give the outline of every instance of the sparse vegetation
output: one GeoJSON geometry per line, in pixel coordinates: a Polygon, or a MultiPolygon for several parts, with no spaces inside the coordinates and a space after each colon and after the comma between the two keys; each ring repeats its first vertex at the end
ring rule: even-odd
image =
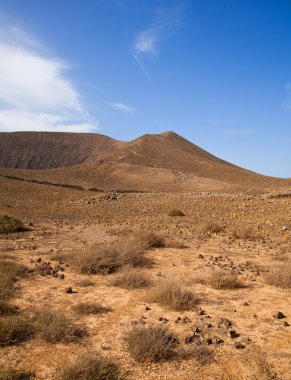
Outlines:
{"type": "Polygon", "coordinates": [[[36,313],[34,320],[34,322],[37,334],[40,338],[50,343],[68,343],[76,341],[84,335],[84,331],[81,329],[74,326],[70,320],[59,311],[46,308],[43,308],[36,313]]]}
{"type": "Polygon", "coordinates": [[[99,356],[85,356],[87,355],[79,357],[74,363],[65,366],[61,371],[61,380],[122,380],[126,379],[122,372],[118,365],[111,361],[106,358],[99,356]]]}
{"type": "Polygon", "coordinates": [[[212,362],[214,358],[213,351],[209,349],[206,345],[195,345],[188,348],[184,348],[180,350],[179,350],[178,354],[179,358],[184,359],[190,359],[194,358],[201,366],[205,366],[208,365],[212,362]]]}
{"type": "Polygon", "coordinates": [[[8,316],[15,315],[17,313],[18,309],[14,306],[13,306],[6,301],[0,299],[0,317],[3,316],[8,316]]]}
{"type": "Polygon", "coordinates": [[[198,234],[209,234],[218,233],[222,231],[223,229],[224,228],[215,222],[211,221],[207,221],[202,223],[199,225],[198,224],[197,230],[198,234]]]}
{"type": "Polygon", "coordinates": [[[94,284],[94,282],[89,279],[81,279],[83,280],[79,280],[77,283],[78,286],[85,287],[93,286],[94,284]]]}
{"type": "Polygon", "coordinates": [[[33,375],[30,373],[23,371],[19,370],[19,371],[11,369],[0,369],[0,380],[29,380],[33,378],[33,375]]]}
{"type": "Polygon", "coordinates": [[[85,315],[94,314],[100,314],[107,313],[111,311],[111,308],[105,307],[100,304],[96,302],[89,302],[84,301],[86,302],[81,302],[72,308],[79,314],[83,314],[85,315]]]}
{"type": "Polygon", "coordinates": [[[176,336],[168,330],[167,326],[159,326],[151,325],[149,326],[137,326],[127,333],[124,338],[127,344],[128,349],[131,354],[137,361],[142,362],[158,362],[164,360],[170,359],[174,354],[174,350],[178,342],[176,336]]]}
{"type": "Polygon", "coordinates": [[[0,346],[7,346],[23,342],[30,338],[34,333],[34,329],[32,323],[26,319],[22,317],[17,316],[13,316],[8,318],[0,318],[0,346]]]}
{"type": "Polygon", "coordinates": [[[283,288],[291,288],[291,262],[289,261],[283,265],[279,265],[271,269],[269,273],[267,274],[266,279],[268,284],[271,285],[283,288]]]}
{"type": "Polygon", "coordinates": [[[149,295],[148,297],[150,302],[156,302],[161,305],[173,310],[182,311],[194,309],[198,301],[192,292],[184,289],[175,281],[164,281],[155,286],[149,290],[149,295]]]}
{"type": "Polygon", "coordinates": [[[28,228],[24,226],[23,222],[15,218],[11,217],[7,215],[0,215],[0,234],[6,234],[16,232],[21,232],[26,231],[29,229],[28,228]]]}
{"type": "MultiPolygon", "coordinates": [[[[145,250],[144,252],[145,243],[131,239],[126,240],[122,240],[113,245],[98,245],[93,247],[82,253],[77,253],[71,256],[70,259],[71,264],[75,269],[84,274],[109,274],[114,273],[126,266],[139,267],[148,267],[152,265],[152,261],[145,256],[145,250]]],[[[156,244],[152,240],[151,244],[152,244],[156,244]]],[[[147,244],[151,243],[148,240],[147,244]]]]}
{"type": "Polygon", "coordinates": [[[168,216],[174,217],[185,216],[185,215],[181,210],[177,209],[175,209],[171,210],[168,214],[168,216]]]}
{"type": "Polygon", "coordinates": [[[237,226],[237,227],[233,229],[231,236],[236,239],[247,240],[253,240],[255,237],[253,230],[250,227],[246,226],[237,226]]]}
{"type": "Polygon", "coordinates": [[[143,288],[147,287],[151,285],[151,281],[147,274],[139,268],[127,267],[125,267],[123,271],[116,276],[112,281],[112,285],[128,289],[134,289],[143,288]]]}
{"type": "Polygon", "coordinates": [[[144,249],[158,248],[162,248],[166,246],[164,237],[161,236],[153,232],[140,230],[141,231],[134,232],[132,240],[132,244],[138,244],[144,249]]]}
{"type": "Polygon", "coordinates": [[[211,274],[207,280],[207,284],[213,288],[216,289],[235,289],[244,287],[242,283],[238,280],[236,275],[230,273],[226,273],[221,271],[216,271],[211,274]]]}
{"type": "Polygon", "coordinates": [[[13,295],[14,291],[13,287],[17,277],[22,276],[24,275],[26,268],[23,266],[19,264],[10,261],[6,261],[2,260],[1,262],[0,260],[0,299],[5,299],[9,298],[13,295]]]}

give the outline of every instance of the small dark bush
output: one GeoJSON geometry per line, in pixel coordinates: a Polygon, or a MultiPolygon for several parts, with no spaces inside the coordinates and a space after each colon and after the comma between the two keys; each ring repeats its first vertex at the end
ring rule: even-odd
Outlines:
{"type": "Polygon", "coordinates": [[[0,234],[7,234],[9,233],[26,231],[28,230],[28,228],[24,226],[23,222],[15,218],[11,217],[7,215],[0,215],[0,234]]]}
{"type": "Polygon", "coordinates": [[[2,260],[1,262],[0,260],[0,299],[5,299],[9,298],[13,295],[14,291],[13,287],[17,277],[22,276],[25,274],[26,268],[23,266],[19,264],[10,261],[6,261],[2,260]]]}
{"type": "Polygon", "coordinates": [[[185,216],[185,215],[181,210],[177,209],[175,209],[171,210],[168,214],[168,216],[174,217],[185,216]]]}
{"type": "Polygon", "coordinates": [[[74,326],[69,319],[60,312],[59,311],[46,308],[43,308],[36,313],[34,320],[34,322],[37,334],[40,338],[50,343],[68,343],[76,341],[84,335],[84,331],[74,326]]]}
{"type": "Polygon", "coordinates": [[[164,360],[170,359],[174,354],[174,350],[178,342],[176,336],[168,330],[167,326],[157,326],[151,325],[146,327],[144,326],[137,326],[127,333],[124,338],[128,346],[129,351],[134,358],[138,361],[143,362],[158,362],[164,360]]]}
{"type": "Polygon", "coordinates": [[[213,272],[208,279],[207,282],[208,285],[215,289],[233,289],[242,288],[245,286],[240,282],[239,282],[236,275],[219,271],[217,272],[213,272]]]}
{"type": "Polygon", "coordinates": [[[149,277],[142,270],[138,268],[127,268],[125,267],[123,271],[114,278],[112,282],[113,285],[116,286],[127,289],[134,289],[143,288],[147,287],[151,285],[151,281],[149,277]]]}
{"type": "Polygon", "coordinates": [[[287,262],[286,264],[276,266],[270,270],[271,271],[267,274],[266,279],[268,284],[271,285],[283,288],[291,288],[291,262],[287,262]]]}
{"type": "Polygon", "coordinates": [[[236,239],[249,240],[254,240],[255,238],[254,232],[253,231],[250,227],[244,226],[237,226],[232,232],[232,237],[236,239]]]}
{"type": "Polygon", "coordinates": [[[65,366],[65,367],[61,372],[61,380],[124,380],[125,378],[119,366],[111,361],[100,356],[94,356],[82,356],[75,361],[71,364],[65,366]]]}
{"type": "Polygon", "coordinates": [[[17,314],[18,310],[16,307],[11,305],[6,301],[0,299],[0,316],[9,316],[17,314]]]}
{"type": "Polygon", "coordinates": [[[79,314],[83,314],[85,315],[92,314],[100,314],[107,313],[111,311],[111,308],[105,307],[96,302],[82,302],[72,308],[79,314]]]}
{"type": "Polygon", "coordinates": [[[22,317],[14,316],[15,317],[4,318],[0,318],[0,346],[7,346],[23,342],[30,338],[34,333],[34,329],[32,324],[28,321],[22,317]]]}
{"type": "Polygon", "coordinates": [[[196,297],[194,296],[192,292],[183,289],[180,285],[173,281],[164,281],[154,286],[153,288],[149,289],[148,297],[150,302],[155,302],[170,309],[180,311],[189,310],[194,309],[198,301],[196,297]]]}
{"type": "Polygon", "coordinates": [[[11,369],[1,369],[0,372],[0,380],[28,380],[33,379],[33,375],[30,373],[23,371],[19,371],[11,369]]]}
{"type": "Polygon", "coordinates": [[[215,222],[211,221],[207,221],[209,222],[204,222],[200,224],[197,228],[197,232],[200,234],[209,234],[218,233],[222,231],[224,229],[220,225],[215,222]]]}

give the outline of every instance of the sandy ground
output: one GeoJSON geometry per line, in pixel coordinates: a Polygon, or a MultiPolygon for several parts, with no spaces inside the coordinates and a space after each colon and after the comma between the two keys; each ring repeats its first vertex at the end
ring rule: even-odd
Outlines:
{"type": "Polygon", "coordinates": [[[70,266],[66,266],[63,280],[49,276],[42,276],[34,272],[17,282],[17,291],[13,301],[23,313],[44,306],[60,310],[89,333],[79,343],[61,344],[48,344],[36,339],[0,350],[0,364],[33,371],[39,380],[58,379],[59,369],[66,363],[73,360],[83,352],[96,351],[115,360],[126,372],[129,379],[258,379],[276,379],[291,380],[291,326],[291,290],[268,285],[265,276],[271,268],[290,259],[291,199],[272,199],[242,195],[212,194],[201,193],[173,194],[154,193],[118,194],[116,200],[102,194],[98,195],[67,189],[56,189],[43,185],[35,185],[0,179],[1,183],[0,212],[13,215],[33,224],[29,232],[0,236],[0,255],[23,264],[34,270],[37,258],[57,264],[53,259],[56,253],[80,252],[95,243],[113,242],[131,235],[133,231],[140,229],[153,230],[166,237],[168,241],[179,240],[185,244],[186,248],[156,248],[147,254],[155,263],[153,268],[145,270],[157,284],[164,279],[174,279],[195,293],[200,301],[198,310],[183,312],[175,312],[147,302],[146,289],[127,290],[112,286],[109,280],[115,275],[91,276],[78,274],[70,266]],[[210,364],[202,365],[194,358],[173,360],[156,364],[144,364],[136,362],[129,353],[122,337],[135,323],[160,323],[160,317],[166,317],[168,326],[178,335],[182,347],[190,348],[183,341],[197,325],[202,331],[206,339],[219,337],[224,343],[208,345],[215,356],[210,364]],[[202,282],[213,270],[235,271],[245,288],[230,290],[215,290],[202,282]],[[78,316],[72,307],[80,301],[96,301],[113,309],[110,313],[94,316],[78,316]],[[234,239],[230,237],[233,226],[242,224],[252,227],[257,237],[254,241],[234,239]],[[212,220],[225,228],[219,234],[199,235],[196,226],[207,220],[212,220]],[[237,334],[237,338],[231,338],[227,329],[219,325],[219,318],[228,318],[232,323],[232,328],[237,334]],[[169,217],[168,212],[174,208],[180,209],[187,215],[183,217],[169,217]],[[274,311],[282,311],[286,317],[280,320],[273,317],[274,311]],[[93,284],[87,287],[81,286],[79,281],[89,278],[93,284]],[[184,323],[176,323],[178,317],[187,317],[184,323]],[[235,348],[235,342],[243,343],[244,349],[235,348]],[[76,292],[68,294],[64,291],[71,286],[76,292]]]}

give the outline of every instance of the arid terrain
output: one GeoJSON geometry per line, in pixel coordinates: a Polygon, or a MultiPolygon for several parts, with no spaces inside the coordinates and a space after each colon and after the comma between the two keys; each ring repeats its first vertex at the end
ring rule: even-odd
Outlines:
{"type": "Polygon", "coordinates": [[[14,134],[0,134],[0,294],[0,379],[35,379],[40,380],[91,379],[248,380],[291,379],[291,180],[266,177],[235,166],[215,157],[172,132],[159,135],[146,135],[126,144],[97,134],[95,145],[93,136],[62,134],[29,134],[14,138],[14,134]],[[86,362],[97,358],[102,364],[94,371],[86,362]],[[23,225],[6,218],[2,215],[19,219],[23,225]],[[74,149],[66,150],[73,143],[74,149]]]}

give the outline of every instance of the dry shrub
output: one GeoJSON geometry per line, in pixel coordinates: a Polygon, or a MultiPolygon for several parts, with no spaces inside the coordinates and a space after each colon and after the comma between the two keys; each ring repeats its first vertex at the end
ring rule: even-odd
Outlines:
{"type": "Polygon", "coordinates": [[[151,260],[145,257],[144,245],[136,243],[134,239],[130,239],[128,240],[123,240],[113,245],[109,245],[105,246],[99,245],[92,247],[83,253],[79,253],[71,256],[70,261],[71,265],[80,272],[84,274],[109,274],[117,272],[124,266],[141,267],[148,267],[152,265],[151,260]]]}
{"type": "Polygon", "coordinates": [[[151,285],[151,281],[147,274],[144,273],[140,268],[126,267],[125,267],[123,271],[116,276],[112,281],[112,285],[127,289],[134,289],[143,288],[147,287],[151,285]]]}
{"type": "Polygon", "coordinates": [[[207,346],[203,345],[194,345],[194,346],[181,349],[178,353],[179,358],[184,359],[192,359],[194,358],[200,365],[204,366],[208,365],[212,363],[214,359],[214,356],[213,351],[210,350],[207,346]]]}
{"type": "Polygon", "coordinates": [[[24,226],[23,222],[15,218],[11,217],[7,215],[0,215],[0,234],[7,234],[9,233],[26,231],[28,230],[28,228],[24,226]]]}
{"type": "Polygon", "coordinates": [[[137,361],[144,362],[158,362],[164,360],[170,359],[174,354],[174,350],[178,342],[176,336],[168,330],[167,326],[159,326],[151,325],[146,327],[144,326],[136,326],[130,331],[126,334],[124,338],[127,344],[128,349],[131,354],[137,361]]]}
{"type": "Polygon", "coordinates": [[[165,247],[165,238],[153,232],[140,230],[134,233],[132,239],[132,244],[134,244],[139,245],[142,249],[161,248],[165,247]]]}
{"type": "Polygon", "coordinates": [[[236,275],[219,271],[212,273],[207,280],[207,284],[213,288],[216,289],[231,289],[244,288],[243,284],[239,282],[236,275]]]}
{"type": "Polygon", "coordinates": [[[232,232],[232,237],[236,239],[249,240],[253,240],[255,237],[254,233],[252,229],[252,228],[245,226],[237,226],[232,232]]]}
{"type": "Polygon", "coordinates": [[[277,266],[274,268],[272,268],[266,277],[266,280],[269,285],[271,285],[283,288],[291,288],[291,261],[290,261],[286,263],[287,264],[277,266]]]}
{"type": "Polygon", "coordinates": [[[13,306],[6,301],[0,299],[0,316],[9,316],[17,314],[18,310],[15,306],[13,306]]]}
{"type": "Polygon", "coordinates": [[[102,305],[96,302],[88,302],[84,301],[73,307],[74,310],[79,314],[89,315],[90,314],[100,314],[107,313],[111,311],[111,308],[102,306],[102,305]]]}
{"type": "Polygon", "coordinates": [[[174,217],[185,216],[185,215],[181,210],[177,209],[175,209],[171,210],[168,214],[168,216],[174,217]]]}
{"type": "Polygon", "coordinates": [[[5,299],[9,298],[13,295],[14,291],[13,287],[17,277],[22,276],[25,274],[26,268],[23,266],[19,264],[9,261],[0,261],[0,299],[5,299]]]}
{"type": "Polygon", "coordinates": [[[11,369],[1,369],[0,372],[0,380],[28,380],[33,379],[33,375],[30,373],[23,371],[19,370],[19,371],[11,369]]]}
{"type": "Polygon", "coordinates": [[[207,221],[200,224],[197,228],[197,232],[200,234],[207,234],[218,233],[222,231],[223,229],[223,227],[222,227],[215,222],[211,221],[207,221]]]}
{"type": "Polygon", "coordinates": [[[84,335],[84,331],[74,326],[70,320],[60,312],[58,311],[46,308],[43,308],[37,312],[34,318],[34,322],[37,334],[40,338],[50,343],[68,343],[76,341],[84,335]]]}
{"type": "Polygon", "coordinates": [[[89,279],[82,279],[78,281],[77,280],[77,285],[82,287],[86,287],[93,286],[95,283],[89,279]]]}
{"type": "Polygon", "coordinates": [[[97,355],[93,356],[94,355],[85,355],[80,357],[71,364],[66,365],[61,371],[61,380],[121,380],[126,379],[122,372],[118,365],[114,363],[108,359],[97,355]]]}
{"type": "Polygon", "coordinates": [[[7,346],[23,342],[30,338],[34,334],[34,330],[33,326],[30,321],[27,320],[22,317],[16,316],[6,318],[0,318],[0,346],[7,346]]]}
{"type": "Polygon", "coordinates": [[[150,302],[155,302],[170,309],[178,311],[192,310],[196,306],[198,301],[196,297],[194,296],[192,292],[183,289],[177,282],[171,281],[164,281],[155,286],[149,290],[149,295],[148,297],[150,302]]]}
{"type": "Polygon", "coordinates": [[[188,246],[182,241],[174,239],[173,239],[169,241],[167,241],[166,246],[167,248],[171,248],[182,249],[188,248],[188,246]]]}

